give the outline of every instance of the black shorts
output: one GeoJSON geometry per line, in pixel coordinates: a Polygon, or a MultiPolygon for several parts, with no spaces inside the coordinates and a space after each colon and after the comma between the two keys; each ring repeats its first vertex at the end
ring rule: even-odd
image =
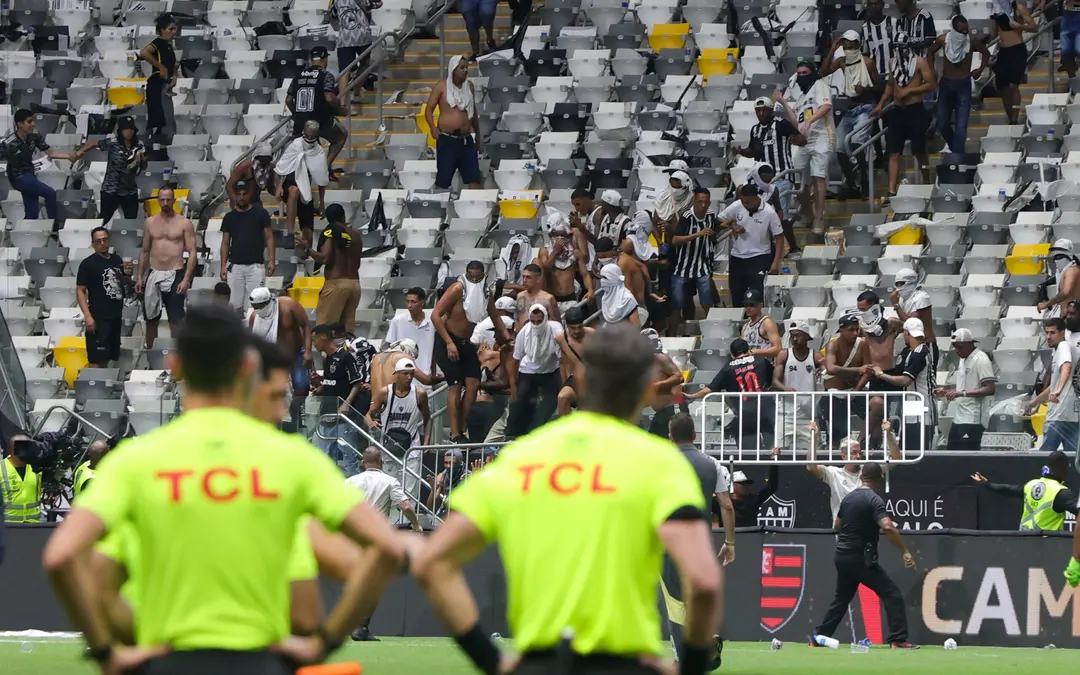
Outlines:
{"type": "Polygon", "coordinates": [[[866,388],[868,392],[899,392],[904,390],[904,389],[884,380],[875,377],[871,377],[866,388]]]}
{"type": "Polygon", "coordinates": [[[467,379],[474,379],[479,381],[481,376],[481,366],[476,348],[469,339],[462,339],[452,335],[459,357],[457,361],[451,361],[448,356],[446,345],[440,334],[436,333],[434,343],[434,360],[445,376],[448,385],[460,385],[467,379]]]}
{"type": "Polygon", "coordinates": [[[1028,52],[1025,44],[1021,43],[1013,46],[999,48],[996,61],[993,67],[996,85],[999,89],[1006,86],[1022,84],[1025,76],[1028,52]]]}
{"type": "MultiPolygon", "coordinates": [[[[347,134],[345,129],[333,116],[328,119],[316,120],[320,125],[319,137],[332,145],[345,139],[347,134]]],[[[304,126],[308,120],[294,116],[294,121],[293,134],[294,138],[302,135],[304,126]]]]}
{"type": "Polygon", "coordinates": [[[173,651],[147,662],[136,671],[139,675],[190,675],[194,673],[201,675],[294,675],[296,668],[280,655],[257,651],[247,652],[206,649],[208,650],[173,651]]]}
{"type": "Polygon", "coordinates": [[[94,364],[104,364],[110,361],[117,361],[120,357],[120,351],[122,331],[122,317],[104,319],[95,319],[95,332],[86,332],[86,345],[88,362],[94,364]]]}
{"type": "Polygon", "coordinates": [[[449,134],[442,131],[436,141],[436,154],[437,172],[435,186],[441,189],[450,189],[456,171],[460,172],[462,183],[466,185],[481,183],[483,179],[479,165],[478,152],[473,134],[449,134]]]}
{"type": "Polygon", "coordinates": [[[573,374],[571,375],[563,382],[562,387],[564,388],[568,387],[576,392],[576,388],[573,374]]]}
{"type": "MultiPolygon", "coordinates": [[[[297,221],[298,225],[301,230],[306,230],[309,235],[308,239],[314,247],[316,244],[310,235],[314,227],[315,209],[314,198],[312,202],[305,203],[302,199],[298,199],[297,204],[297,221]]],[[[288,200],[288,192],[291,187],[296,187],[296,182],[291,174],[282,181],[282,189],[285,199],[288,200]]]]}
{"type": "MultiPolygon", "coordinates": [[[[343,46],[336,49],[338,67],[341,73],[345,73],[348,68],[369,46],[343,46]]],[[[371,58],[367,58],[364,63],[360,63],[358,67],[362,69],[371,58]]]]}
{"type": "Polygon", "coordinates": [[[886,148],[886,154],[899,154],[903,152],[905,142],[910,142],[912,154],[925,154],[927,150],[926,142],[929,123],[929,113],[922,102],[906,106],[897,106],[887,111],[886,148]]]}
{"type": "Polygon", "coordinates": [[[143,311],[144,319],[158,321],[161,317],[161,312],[164,311],[167,315],[170,325],[177,325],[182,321],[186,313],[186,296],[179,293],[178,288],[182,281],[184,274],[184,270],[177,270],[172,284],[169,291],[161,293],[161,303],[158,315],[151,317],[147,312],[144,298],[143,311]]]}
{"type": "Polygon", "coordinates": [[[662,438],[668,438],[669,432],[669,425],[676,412],[675,406],[673,405],[655,411],[650,423],[649,429],[649,433],[662,438]]]}

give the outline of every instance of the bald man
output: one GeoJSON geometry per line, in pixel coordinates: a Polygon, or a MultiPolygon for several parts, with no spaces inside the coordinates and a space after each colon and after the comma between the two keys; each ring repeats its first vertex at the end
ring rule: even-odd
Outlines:
{"type": "Polygon", "coordinates": [[[109,443],[105,440],[95,440],[89,446],[87,450],[87,459],[75,469],[73,476],[73,481],[74,497],[76,498],[87,488],[95,474],[97,465],[104,456],[109,452],[110,448],[109,443]]]}

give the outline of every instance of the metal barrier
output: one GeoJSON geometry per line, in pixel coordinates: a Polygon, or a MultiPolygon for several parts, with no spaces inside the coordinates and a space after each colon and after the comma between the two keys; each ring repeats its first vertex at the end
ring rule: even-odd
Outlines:
{"type": "Polygon", "coordinates": [[[924,415],[929,412],[928,401],[922,394],[914,392],[855,392],[834,390],[825,392],[756,392],[748,393],[712,392],[703,397],[700,409],[700,442],[703,452],[720,455],[736,464],[755,465],[780,463],[801,465],[814,464],[844,464],[881,461],[890,464],[912,464],[921,460],[932,438],[928,438],[924,415]],[[868,407],[881,405],[883,420],[899,417],[901,424],[886,436],[880,428],[872,429],[868,407]],[[848,438],[858,440],[862,446],[862,459],[853,461],[846,458],[839,446],[848,438]],[[868,447],[867,439],[873,440],[883,436],[889,450],[868,447]],[[857,417],[862,425],[853,423],[857,417]]]}
{"type": "Polygon", "coordinates": [[[49,418],[57,411],[61,411],[67,415],[69,419],[74,419],[99,434],[107,440],[110,436],[79,413],[64,406],[56,405],[47,409],[30,434],[33,437],[38,436],[41,432],[49,418]]]}

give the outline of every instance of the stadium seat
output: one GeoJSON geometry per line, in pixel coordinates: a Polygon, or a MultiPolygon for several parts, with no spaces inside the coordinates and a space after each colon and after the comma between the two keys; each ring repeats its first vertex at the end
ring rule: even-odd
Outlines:
{"type": "Polygon", "coordinates": [[[91,399],[110,399],[116,396],[118,387],[121,381],[119,368],[91,368],[87,367],[81,370],[74,384],[76,403],[80,407],[91,399]]]}
{"type": "Polygon", "coordinates": [[[65,370],[64,378],[69,387],[73,388],[76,380],[81,370],[86,367],[88,362],[87,358],[85,337],[69,335],[60,338],[52,350],[53,356],[57,365],[65,370]]]}
{"type": "Polygon", "coordinates": [[[687,23],[661,23],[653,26],[648,34],[649,45],[653,51],[658,53],[663,49],[670,48],[684,50],[691,26],[687,23]]]}
{"type": "Polygon", "coordinates": [[[289,296],[301,304],[305,309],[314,310],[318,304],[319,295],[322,289],[324,281],[324,277],[298,277],[294,279],[292,288],[289,291],[289,296]]]}

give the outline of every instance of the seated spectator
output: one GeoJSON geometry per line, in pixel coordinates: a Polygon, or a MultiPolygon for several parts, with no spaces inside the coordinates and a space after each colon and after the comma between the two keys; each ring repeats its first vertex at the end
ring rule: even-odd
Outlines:
{"type": "Polygon", "coordinates": [[[952,346],[960,360],[955,376],[955,386],[935,388],[933,396],[956,402],[946,448],[950,450],[960,450],[973,451],[982,449],[981,439],[989,423],[989,412],[996,389],[997,378],[994,367],[986,353],[975,346],[976,342],[970,330],[961,328],[954,331],[951,337],[952,346]]]}
{"type": "Polygon", "coordinates": [[[297,234],[306,230],[308,245],[314,226],[314,216],[322,213],[324,207],[325,191],[329,178],[327,156],[319,143],[320,123],[308,120],[303,127],[303,134],[291,141],[274,167],[276,178],[278,200],[286,204],[287,225],[290,232],[297,234]],[[296,226],[299,218],[300,231],[296,226]]]}
{"type": "Polygon", "coordinates": [[[51,159],[62,159],[74,161],[75,157],[71,154],[58,152],[52,149],[37,132],[34,115],[30,110],[18,109],[14,116],[15,131],[3,140],[3,156],[6,161],[6,173],[11,186],[22,195],[25,218],[29,220],[39,219],[41,198],[45,200],[47,217],[57,226],[57,205],[56,190],[35,178],[34,155],[35,149],[44,152],[51,159]]]}

